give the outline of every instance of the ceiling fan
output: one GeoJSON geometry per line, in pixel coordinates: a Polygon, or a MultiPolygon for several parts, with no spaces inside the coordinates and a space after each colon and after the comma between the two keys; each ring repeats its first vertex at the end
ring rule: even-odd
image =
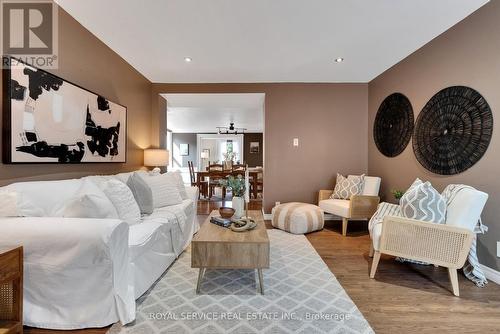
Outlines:
{"type": "Polygon", "coordinates": [[[234,123],[231,122],[229,127],[216,127],[218,130],[218,134],[232,134],[236,135],[239,133],[243,133],[248,129],[244,128],[238,128],[234,127],[234,123]]]}

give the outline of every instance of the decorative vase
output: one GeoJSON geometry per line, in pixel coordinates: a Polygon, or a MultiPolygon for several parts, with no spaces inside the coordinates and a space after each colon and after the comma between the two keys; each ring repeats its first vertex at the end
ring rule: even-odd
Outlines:
{"type": "Polygon", "coordinates": [[[239,196],[233,196],[232,201],[232,206],[235,211],[234,213],[234,217],[238,219],[242,217],[244,214],[244,207],[245,205],[244,198],[239,196]]]}
{"type": "Polygon", "coordinates": [[[228,160],[224,161],[224,170],[232,170],[233,161],[231,160],[228,160]]]}

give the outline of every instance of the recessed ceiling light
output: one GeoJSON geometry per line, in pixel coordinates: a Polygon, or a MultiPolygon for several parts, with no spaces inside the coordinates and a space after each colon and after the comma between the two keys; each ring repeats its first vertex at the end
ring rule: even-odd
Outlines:
{"type": "Polygon", "coordinates": [[[338,57],[340,58],[336,58],[334,61],[337,63],[340,63],[344,61],[344,58],[338,57]]]}
{"type": "Polygon", "coordinates": [[[185,56],[184,61],[190,63],[188,62],[192,62],[192,58],[190,57],[186,57],[185,56]]]}

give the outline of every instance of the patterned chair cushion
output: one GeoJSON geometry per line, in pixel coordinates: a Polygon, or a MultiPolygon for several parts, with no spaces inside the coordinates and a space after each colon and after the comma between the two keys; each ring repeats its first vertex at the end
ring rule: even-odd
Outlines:
{"type": "Polygon", "coordinates": [[[272,222],[273,227],[295,234],[302,234],[311,232],[322,229],[324,225],[324,215],[322,210],[318,206],[304,203],[290,202],[292,203],[281,204],[273,208],[272,213],[273,217],[272,222]]]}
{"type": "Polygon", "coordinates": [[[357,195],[362,194],[364,186],[364,180],[365,176],[364,174],[356,176],[357,175],[349,175],[347,178],[342,175],[337,173],[337,178],[336,183],[333,194],[332,194],[331,198],[336,199],[350,199],[352,195],[357,195]]]}
{"type": "Polygon", "coordinates": [[[445,223],[446,215],[446,201],[432,186],[429,181],[425,183],[418,179],[417,178],[410,187],[400,199],[400,206],[402,215],[407,218],[419,220],[441,224],[445,223]]]}

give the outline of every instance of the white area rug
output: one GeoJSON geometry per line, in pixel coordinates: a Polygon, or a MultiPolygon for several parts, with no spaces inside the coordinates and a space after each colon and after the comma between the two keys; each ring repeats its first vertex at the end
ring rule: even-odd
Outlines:
{"type": "Polygon", "coordinates": [[[258,280],[256,270],[207,270],[199,296],[195,292],[198,270],[190,268],[190,250],[186,250],[150,291],[138,300],[136,322],[126,326],[115,324],[108,333],[280,333],[374,333],[356,306],[309,242],[303,235],[294,235],[276,229],[268,231],[271,244],[271,268],[264,271],[265,296],[257,291],[258,280]]]}

